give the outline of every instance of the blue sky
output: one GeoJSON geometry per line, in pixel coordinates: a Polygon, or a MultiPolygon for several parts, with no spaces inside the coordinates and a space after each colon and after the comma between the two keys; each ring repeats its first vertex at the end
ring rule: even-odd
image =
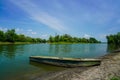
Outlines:
{"type": "Polygon", "coordinates": [[[24,34],[28,36],[34,37],[47,38],[51,35],[60,34],[69,34],[73,36],[80,37],[94,37],[102,41],[106,41],[105,36],[110,34],[114,34],[118,32],[120,32],[120,0],[0,0],[0,30],[4,30],[5,31],[8,29],[16,29],[16,32],[20,34],[20,33],[24,34]]]}

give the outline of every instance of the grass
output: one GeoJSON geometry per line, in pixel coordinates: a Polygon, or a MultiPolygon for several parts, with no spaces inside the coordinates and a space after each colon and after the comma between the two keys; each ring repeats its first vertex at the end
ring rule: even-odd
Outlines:
{"type": "Polygon", "coordinates": [[[101,44],[99,43],[83,43],[71,42],[51,42],[53,43],[47,42],[50,44],[101,44]]]}
{"type": "Polygon", "coordinates": [[[48,43],[51,44],[74,44],[71,42],[54,42],[52,43],[48,43]]]}
{"type": "Polygon", "coordinates": [[[9,44],[33,44],[30,42],[13,42],[15,43],[7,42],[0,42],[0,45],[9,44]]]}
{"type": "MultiPolygon", "coordinates": [[[[81,43],[69,42],[52,42],[54,43],[46,42],[49,44],[100,44],[98,43],[81,43]]],[[[0,42],[0,45],[4,44],[2,45],[7,44],[37,44],[39,43],[31,42],[13,42],[15,43],[9,42],[0,42]]]]}
{"type": "Polygon", "coordinates": [[[120,77],[117,77],[115,76],[110,79],[111,80],[120,80],[120,77]]]}

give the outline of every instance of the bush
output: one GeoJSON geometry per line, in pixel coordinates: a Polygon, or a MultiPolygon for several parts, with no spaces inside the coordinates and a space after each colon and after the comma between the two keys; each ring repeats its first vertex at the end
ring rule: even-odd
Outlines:
{"type": "Polygon", "coordinates": [[[109,80],[120,80],[120,77],[113,77],[109,80]]]}

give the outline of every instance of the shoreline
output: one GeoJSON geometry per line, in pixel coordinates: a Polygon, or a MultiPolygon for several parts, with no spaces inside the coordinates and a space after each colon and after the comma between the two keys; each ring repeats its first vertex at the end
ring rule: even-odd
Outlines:
{"type": "MultiPolygon", "coordinates": [[[[53,43],[47,42],[45,43],[52,44],[101,44],[101,43],[81,43],[69,42],[55,42],[53,43]]],[[[0,42],[0,44],[8,44],[21,43],[39,43],[37,42],[0,42]]],[[[103,42],[102,45],[103,44],[104,44],[103,42]]],[[[105,43],[105,44],[106,44],[107,43],[105,43]]]]}
{"type": "Polygon", "coordinates": [[[9,42],[0,42],[0,45],[4,45],[15,44],[48,44],[52,45],[53,44],[53,45],[60,44],[108,44],[106,43],[64,43],[66,42],[61,43],[48,43],[50,42],[45,43],[41,43],[29,42],[13,42],[15,43],[9,42]]]}
{"type": "Polygon", "coordinates": [[[102,43],[104,42],[98,43],[82,43],[78,42],[80,43],[74,42],[52,42],[54,43],[46,42],[49,44],[108,44],[106,43],[102,43]]]}
{"type": "Polygon", "coordinates": [[[34,77],[35,78],[31,80],[112,80],[112,78],[117,76],[120,80],[120,75],[119,70],[120,72],[120,51],[118,52],[119,51],[115,52],[109,54],[102,57],[102,61],[100,65],[99,66],[87,67],[81,67],[73,68],[69,68],[65,70],[56,72],[52,72],[42,75],[41,75],[34,77]]]}
{"type": "Polygon", "coordinates": [[[15,44],[40,44],[40,43],[28,42],[13,42],[15,43],[9,42],[0,42],[0,45],[4,45],[15,44]]]}

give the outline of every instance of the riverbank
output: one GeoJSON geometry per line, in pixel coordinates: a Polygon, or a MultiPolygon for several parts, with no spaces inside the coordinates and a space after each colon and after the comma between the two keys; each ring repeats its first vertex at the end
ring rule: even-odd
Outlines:
{"type": "MultiPolygon", "coordinates": [[[[0,42],[0,45],[7,45],[7,44],[36,44],[36,43],[33,42],[14,42],[14,43],[11,42],[0,42]]],[[[38,44],[38,43],[37,44],[38,44]]]]}
{"type": "MultiPolygon", "coordinates": [[[[13,42],[15,43],[9,42],[0,42],[0,45],[4,45],[5,43],[5,45],[10,44],[41,44],[37,42],[38,43],[32,42],[13,42]]],[[[105,43],[77,43],[65,42],[57,42],[51,43],[47,42],[47,44],[107,44],[105,43]]]]}
{"type": "Polygon", "coordinates": [[[71,68],[67,69],[63,71],[56,72],[45,74],[41,76],[37,76],[29,80],[112,80],[113,77],[117,77],[119,78],[115,80],[120,80],[119,76],[120,78],[120,51],[118,51],[107,55],[101,58],[103,59],[100,66],[89,67],[85,67],[71,68]]]}
{"type": "Polygon", "coordinates": [[[48,44],[108,44],[106,43],[102,43],[104,42],[98,43],[88,43],[76,42],[54,42],[52,43],[48,42],[48,44]]]}

